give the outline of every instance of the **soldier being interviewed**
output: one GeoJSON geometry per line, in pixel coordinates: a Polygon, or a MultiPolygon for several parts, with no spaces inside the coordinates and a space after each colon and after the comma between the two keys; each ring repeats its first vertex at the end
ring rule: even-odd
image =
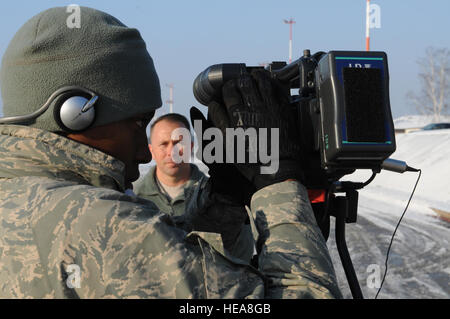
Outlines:
{"type": "MultiPolygon", "coordinates": [[[[8,298],[341,298],[325,241],[315,221],[306,190],[299,180],[301,172],[283,165],[295,156],[285,152],[277,174],[260,175],[259,163],[210,165],[210,199],[216,203],[205,210],[202,205],[190,205],[180,221],[160,211],[154,203],[127,191],[139,176],[138,165],[151,161],[145,129],[161,103],[159,79],[140,33],[101,11],[82,7],[80,28],[68,28],[66,7],[48,9],[30,19],[15,35],[3,57],[0,78],[5,117],[0,120],[0,297],[8,298]],[[222,217],[239,206],[238,217],[246,203],[250,203],[250,219],[255,226],[257,261],[250,263],[227,253],[220,229],[220,222],[228,223],[231,219],[222,217]],[[76,285],[67,284],[73,268],[78,270],[79,277],[76,285]]],[[[227,110],[244,110],[252,102],[247,112],[260,112],[278,107],[280,102],[267,85],[266,73],[258,72],[241,81],[232,81],[224,87],[223,104],[213,105],[209,123],[222,129],[236,126],[227,110]]],[[[279,149],[289,150],[295,139],[283,138],[279,149]]],[[[276,117],[276,111],[267,116],[276,117]]]]}

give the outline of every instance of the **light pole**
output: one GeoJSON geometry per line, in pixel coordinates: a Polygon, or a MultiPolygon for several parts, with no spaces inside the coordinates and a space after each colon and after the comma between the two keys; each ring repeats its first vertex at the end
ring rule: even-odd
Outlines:
{"type": "Polygon", "coordinates": [[[169,100],[165,100],[167,101],[165,102],[169,104],[169,113],[173,113],[173,102],[174,104],[173,96],[173,92],[174,84],[172,83],[168,84],[165,85],[168,87],[169,87],[169,100]]]}
{"type": "Polygon", "coordinates": [[[285,24],[289,24],[290,32],[289,49],[289,63],[293,62],[292,61],[292,26],[295,22],[291,17],[290,20],[283,20],[285,24]]]}
{"type": "Polygon", "coordinates": [[[366,3],[367,3],[366,8],[366,51],[370,51],[370,14],[370,0],[367,0],[366,3]]]}

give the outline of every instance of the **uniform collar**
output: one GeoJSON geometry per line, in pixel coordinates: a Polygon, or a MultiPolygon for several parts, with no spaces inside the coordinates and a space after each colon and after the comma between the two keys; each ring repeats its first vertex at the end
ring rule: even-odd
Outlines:
{"type": "MultiPolygon", "coordinates": [[[[148,180],[149,186],[147,190],[146,195],[156,195],[160,194],[159,187],[157,184],[156,179],[156,165],[151,167],[149,172],[148,175],[148,180]]],[[[197,182],[203,177],[203,173],[200,171],[196,165],[190,164],[190,177],[189,179],[184,185],[185,188],[190,188],[193,184],[197,182]]],[[[178,199],[179,195],[178,197],[175,199],[178,199]]]]}
{"type": "Polygon", "coordinates": [[[61,136],[47,131],[26,126],[12,125],[0,125],[0,178],[9,178],[29,176],[43,176],[58,179],[70,180],[80,183],[84,183],[99,187],[109,188],[121,191],[125,191],[125,165],[119,160],[96,149],[61,136]]]}

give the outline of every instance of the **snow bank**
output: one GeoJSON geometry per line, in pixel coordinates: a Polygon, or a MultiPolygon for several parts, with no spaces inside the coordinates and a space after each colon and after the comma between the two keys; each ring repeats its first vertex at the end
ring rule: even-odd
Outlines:
{"type": "MultiPolygon", "coordinates": [[[[406,161],[409,166],[422,169],[422,175],[411,203],[411,210],[419,212],[428,215],[436,215],[429,209],[432,207],[446,211],[450,211],[450,129],[445,130],[423,131],[396,135],[397,151],[390,158],[406,161]]],[[[382,171],[369,186],[360,191],[360,195],[376,199],[383,201],[397,205],[401,203],[405,206],[417,178],[417,173],[406,172],[402,174],[395,173],[387,171],[382,171]]],[[[366,170],[360,170],[351,175],[345,176],[342,180],[363,181],[370,177],[371,172],[366,170]]],[[[424,122],[427,120],[420,120],[417,116],[410,118],[416,122],[424,122]]],[[[408,125],[405,120],[404,124],[408,125]]]]}
{"type": "MultiPolygon", "coordinates": [[[[394,120],[394,126],[396,129],[419,128],[420,128],[426,125],[434,122],[434,117],[430,115],[406,115],[408,116],[403,116],[398,118],[394,120]]],[[[450,116],[441,116],[440,118],[440,122],[450,122],[450,116]]]]}

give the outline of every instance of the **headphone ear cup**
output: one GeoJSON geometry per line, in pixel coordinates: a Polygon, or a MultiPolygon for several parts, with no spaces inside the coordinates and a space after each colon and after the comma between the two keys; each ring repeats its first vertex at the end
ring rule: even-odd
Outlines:
{"type": "Polygon", "coordinates": [[[82,109],[89,100],[91,98],[85,94],[76,94],[75,96],[73,92],[64,94],[56,99],[54,110],[54,118],[57,123],[64,131],[73,132],[79,132],[84,130],[91,126],[95,119],[95,108],[93,107],[82,113],[82,109]]]}

